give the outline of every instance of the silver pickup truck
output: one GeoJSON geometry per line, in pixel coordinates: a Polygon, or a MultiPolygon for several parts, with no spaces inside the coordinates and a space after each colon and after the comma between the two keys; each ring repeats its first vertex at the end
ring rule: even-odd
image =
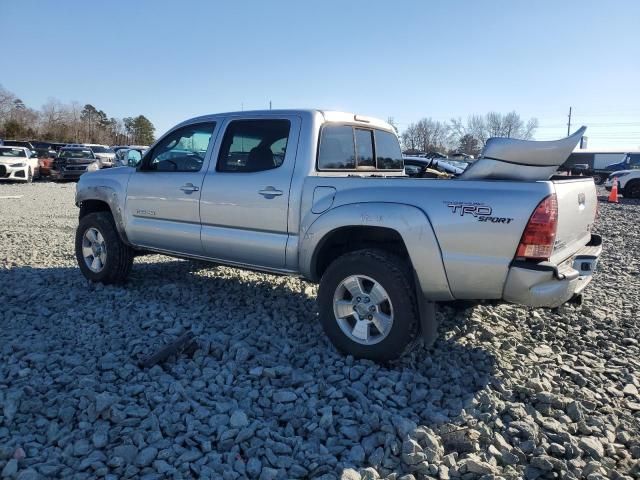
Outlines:
{"type": "Polygon", "coordinates": [[[93,282],[118,283],[126,280],[136,254],[153,252],[280,274],[296,275],[319,284],[318,305],[321,325],[335,346],[344,353],[380,361],[397,358],[420,333],[431,343],[437,333],[433,303],[457,300],[501,300],[534,307],[555,307],[576,298],[591,279],[601,248],[601,238],[590,233],[596,216],[597,198],[592,178],[551,177],[552,172],[568,157],[580,133],[556,142],[528,142],[506,139],[491,139],[480,158],[455,180],[410,178],[405,175],[399,142],[391,125],[377,119],[345,113],[314,110],[290,110],[214,114],[191,119],[174,127],[148,150],[137,167],[122,167],[84,174],[77,185],[76,203],[80,210],[75,243],[77,260],[82,273],[93,282]]]}

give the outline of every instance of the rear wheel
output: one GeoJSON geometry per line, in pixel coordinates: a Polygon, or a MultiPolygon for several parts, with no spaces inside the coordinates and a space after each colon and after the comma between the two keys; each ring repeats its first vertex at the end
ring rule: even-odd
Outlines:
{"type": "Polygon", "coordinates": [[[358,358],[365,358],[377,361],[386,361],[398,358],[405,352],[417,335],[418,329],[418,318],[414,290],[408,266],[401,258],[383,251],[366,249],[348,253],[335,260],[327,269],[322,278],[318,294],[318,305],[321,322],[326,334],[337,349],[358,358]]]}
{"type": "Polygon", "coordinates": [[[76,232],[75,245],[76,258],[81,271],[86,278],[94,282],[99,282],[105,284],[121,283],[126,280],[130,272],[133,261],[134,254],[133,250],[122,242],[118,233],[112,215],[107,212],[98,212],[88,214],[81,219],[76,232]]]}
{"type": "Polygon", "coordinates": [[[593,176],[594,182],[597,185],[601,185],[605,182],[606,178],[605,175],[601,174],[596,174],[593,176]]]}

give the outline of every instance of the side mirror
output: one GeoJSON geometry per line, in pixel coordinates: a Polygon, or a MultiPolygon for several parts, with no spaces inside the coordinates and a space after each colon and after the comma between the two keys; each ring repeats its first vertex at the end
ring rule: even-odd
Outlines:
{"type": "Polygon", "coordinates": [[[141,155],[138,151],[132,150],[127,153],[127,162],[128,166],[134,167],[138,166],[141,160],[141,155]]]}

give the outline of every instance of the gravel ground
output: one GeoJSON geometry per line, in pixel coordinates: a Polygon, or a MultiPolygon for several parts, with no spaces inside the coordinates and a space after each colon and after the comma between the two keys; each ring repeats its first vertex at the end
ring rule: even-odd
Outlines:
{"type": "Polygon", "coordinates": [[[590,480],[640,478],[640,351],[639,304],[640,202],[623,200],[618,206],[601,203],[597,230],[607,238],[598,273],[581,307],[564,307],[558,311],[532,310],[509,305],[441,308],[441,338],[430,352],[420,346],[394,365],[382,366],[336,354],[315,319],[314,286],[299,280],[154,256],[137,258],[128,287],[89,286],[75,265],[72,242],[78,214],[73,204],[74,184],[37,183],[30,185],[0,185],[0,197],[21,194],[22,198],[0,198],[0,478],[260,478],[392,479],[449,478],[586,478],[590,480]],[[184,356],[144,372],[136,366],[137,359],[191,328],[201,344],[192,359],[184,356]]]}

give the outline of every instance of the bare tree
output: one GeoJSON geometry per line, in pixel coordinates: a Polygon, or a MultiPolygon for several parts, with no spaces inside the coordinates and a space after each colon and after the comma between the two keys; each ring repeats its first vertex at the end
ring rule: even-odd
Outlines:
{"type": "Polygon", "coordinates": [[[484,147],[488,139],[492,137],[501,137],[525,139],[532,139],[538,126],[538,122],[536,118],[531,118],[525,123],[515,111],[503,114],[496,112],[490,112],[483,116],[479,115],[471,115],[464,124],[461,118],[456,119],[452,119],[450,123],[453,134],[458,143],[465,135],[470,135],[478,141],[481,147],[484,147]]]}
{"type": "Polygon", "coordinates": [[[447,123],[434,120],[430,118],[423,118],[417,122],[409,125],[401,137],[405,149],[415,150],[419,150],[423,152],[436,151],[441,151],[445,150],[449,141],[450,131],[450,127],[447,123]]]}
{"type": "Polygon", "coordinates": [[[0,84],[0,125],[8,119],[10,113],[14,106],[14,102],[16,98],[14,94],[7,90],[0,84]]]}

